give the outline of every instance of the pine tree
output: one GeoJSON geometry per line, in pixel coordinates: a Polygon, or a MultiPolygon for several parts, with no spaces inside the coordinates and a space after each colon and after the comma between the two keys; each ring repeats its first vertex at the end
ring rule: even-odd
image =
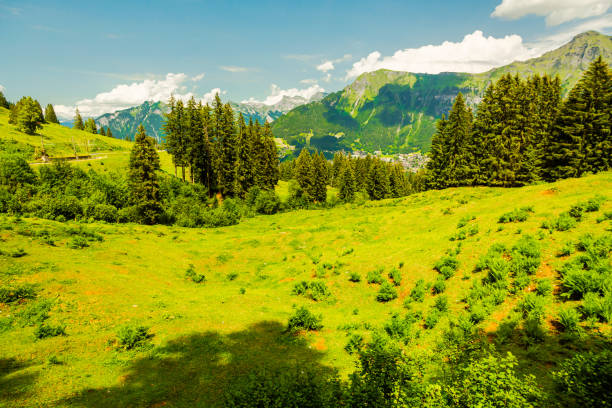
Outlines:
{"type": "Polygon", "coordinates": [[[313,180],[311,194],[312,198],[317,202],[322,203],[326,202],[327,196],[327,186],[328,172],[325,158],[321,155],[315,151],[315,152],[312,156],[313,180]]]}
{"type": "Polygon", "coordinates": [[[34,134],[38,128],[42,128],[41,116],[38,110],[38,106],[35,100],[30,97],[25,97],[20,101],[20,105],[17,111],[17,115],[16,122],[17,128],[28,134],[34,134]]]}
{"type": "Polygon", "coordinates": [[[338,197],[341,200],[345,202],[351,202],[354,200],[356,189],[355,183],[355,179],[352,167],[349,161],[343,161],[341,169],[339,171],[337,186],[339,188],[338,197]]]}
{"type": "Polygon", "coordinates": [[[277,146],[273,136],[270,125],[267,121],[263,127],[262,138],[261,136],[263,150],[262,154],[263,158],[262,162],[263,188],[273,191],[280,177],[279,170],[279,163],[277,146]]]}
{"type": "MultiPolygon", "coordinates": [[[[246,193],[255,183],[254,167],[253,163],[256,158],[254,152],[253,144],[249,132],[253,129],[250,129],[245,122],[244,117],[241,112],[238,121],[238,134],[237,145],[238,147],[236,169],[236,191],[239,196],[244,197],[246,193]]],[[[252,123],[250,123],[251,127],[252,128],[252,123]]]]}
{"type": "Polygon", "coordinates": [[[110,127],[107,127],[106,131],[106,135],[107,137],[111,137],[112,139],[113,135],[110,127]]]}
{"type": "Polygon", "coordinates": [[[204,131],[200,108],[196,103],[194,97],[191,97],[186,106],[184,112],[185,152],[185,161],[190,169],[191,182],[195,182],[195,173],[199,173],[199,169],[196,168],[202,164],[195,162],[199,161],[199,156],[206,153],[202,151],[204,131]]]}
{"type": "Polygon", "coordinates": [[[562,105],[555,128],[554,138],[549,148],[549,158],[547,162],[548,178],[552,180],[559,178],[576,177],[588,172],[596,172],[610,169],[612,153],[612,145],[610,132],[612,124],[611,109],[612,80],[608,65],[599,56],[590,66],[576,85],[570,92],[568,98],[562,105]]]}
{"type": "Polygon", "coordinates": [[[44,118],[47,123],[52,123],[59,124],[59,122],[56,115],[52,104],[49,104],[46,106],[44,118]]]}
{"type": "Polygon", "coordinates": [[[427,176],[427,184],[430,188],[437,189],[441,189],[448,186],[447,168],[448,164],[448,144],[447,121],[444,114],[436,123],[436,133],[433,135],[429,155],[430,160],[428,162],[426,166],[428,171],[427,176]]]}
{"type": "Polygon", "coordinates": [[[175,167],[175,176],[177,167],[181,167],[183,182],[186,178],[185,168],[188,164],[187,149],[187,138],[185,124],[185,111],[183,102],[179,100],[175,102],[171,96],[170,105],[171,109],[167,116],[167,120],[164,129],[166,136],[166,145],[168,153],[172,154],[173,163],[175,167]]]}
{"type": "Polygon", "coordinates": [[[303,192],[305,197],[309,200],[314,200],[312,193],[313,192],[314,178],[314,169],[312,157],[307,149],[303,148],[295,163],[295,178],[303,192]]]}
{"type": "Polygon", "coordinates": [[[97,126],[93,118],[88,118],[85,122],[84,126],[84,130],[87,132],[91,133],[96,134],[98,133],[97,128],[97,126]]]}
{"type": "Polygon", "coordinates": [[[489,185],[492,181],[494,177],[492,157],[493,151],[494,136],[493,132],[496,121],[495,112],[495,84],[491,83],[486,89],[481,102],[478,106],[471,137],[473,147],[472,162],[470,173],[475,185],[489,185]]]}
{"type": "Polygon", "coordinates": [[[409,183],[404,170],[401,164],[396,163],[390,167],[389,172],[389,184],[390,196],[394,198],[402,197],[408,195],[410,188],[409,183]]]}
{"type": "Polygon", "coordinates": [[[458,93],[445,125],[445,131],[448,137],[446,147],[445,155],[447,155],[447,167],[446,172],[448,185],[453,186],[468,185],[473,181],[469,179],[472,160],[469,147],[472,129],[472,113],[466,105],[462,93],[458,93]]]}
{"type": "Polygon", "coordinates": [[[379,159],[375,159],[372,164],[370,170],[368,186],[368,193],[371,200],[380,200],[388,197],[390,192],[389,183],[389,176],[386,164],[379,159]]]}
{"type": "Polygon", "coordinates": [[[336,152],[334,156],[332,163],[332,169],[331,182],[330,184],[334,187],[340,187],[339,181],[340,177],[340,173],[343,168],[345,159],[343,154],[336,152]]]}
{"type": "Polygon", "coordinates": [[[3,108],[9,109],[10,108],[10,104],[9,103],[2,92],[1,90],[0,93],[0,107],[3,108]]]}
{"type": "Polygon", "coordinates": [[[45,123],[44,113],[42,108],[38,100],[34,100],[34,101],[36,105],[36,111],[38,115],[38,121],[41,123],[45,123]]]}
{"type": "Polygon", "coordinates": [[[73,123],[73,128],[79,130],[84,130],[84,124],[78,108],[77,108],[75,112],[75,115],[73,123]]]}
{"type": "Polygon", "coordinates": [[[162,210],[160,199],[160,191],[156,171],[160,169],[159,157],[155,149],[155,141],[146,135],[144,128],[141,123],[134,139],[134,145],[130,154],[128,180],[129,186],[130,201],[136,208],[139,222],[146,224],[155,224],[158,220],[162,210]]]}
{"type": "Polygon", "coordinates": [[[106,136],[106,134],[105,130],[103,126],[100,126],[98,130],[98,133],[102,136],[106,136]]]}

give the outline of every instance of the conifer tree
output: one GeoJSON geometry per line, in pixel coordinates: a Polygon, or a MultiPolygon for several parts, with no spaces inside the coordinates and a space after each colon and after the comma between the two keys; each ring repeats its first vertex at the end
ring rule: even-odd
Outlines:
{"type": "Polygon", "coordinates": [[[9,103],[2,92],[1,90],[0,92],[0,107],[3,108],[9,109],[10,107],[9,103]]]}
{"type": "Polygon", "coordinates": [[[52,104],[48,104],[46,107],[44,117],[46,122],[48,123],[52,123],[59,124],[59,122],[56,115],[52,104]]]}
{"type": "Polygon", "coordinates": [[[339,183],[340,173],[344,165],[344,154],[336,152],[334,156],[332,163],[332,169],[331,182],[330,184],[334,187],[339,187],[339,183]]]}
{"type": "Polygon", "coordinates": [[[307,149],[303,148],[301,152],[296,161],[295,168],[295,177],[300,187],[303,191],[306,198],[310,200],[314,199],[312,195],[314,182],[314,169],[312,157],[307,149]]]}
{"type": "Polygon", "coordinates": [[[368,186],[368,193],[371,200],[378,200],[386,198],[389,196],[389,175],[385,163],[378,159],[374,159],[370,170],[368,186]]]}
{"type": "Polygon", "coordinates": [[[609,169],[612,152],[611,137],[610,133],[612,124],[611,114],[612,80],[608,65],[599,56],[590,66],[576,85],[570,92],[560,111],[555,129],[555,133],[549,148],[548,172],[547,177],[552,180],[559,178],[576,177],[588,172],[596,172],[609,169]]]}
{"type": "Polygon", "coordinates": [[[93,118],[88,118],[85,122],[84,126],[84,130],[91,133],[96,134],[98,133],[97,128],[97,126],[93,118]]]}
{"type": "Polygon", "coordinates": [[[316,201],[322,203],[326,202],[327,194],[327,181],[328,177],[326,161],[323,156],[315,151],[312,157],[313,179],[311,194],[312,198],[316,201]]]}
{"type": "Polygon", "coordinates": [[[446,146],[447,164],[446,172],[448,185],[453,186],[467,185],[471,183],[469,177],[471,173],[470,169],[472,161],[470,148],[472,123],[472,116],[471,111],[466,105],[462,93],[459,93],[456,98],[447,120],[445,127],[445,131],[448,138],[446,146]]]}
{"type": "Polygon", "coordinates": [[[45,123],[44,113],[39,101],[34,99],[34,101],[36,105],[36,111],[38,115],[38,121],[41,123],[45,123]]]}
{"type": "Polygon", "coordinates": [[[98,130],[98,133],[102,136],[106,136],[106,134],[105,130],[103,126],[100,126],[98,130]]]}
{"type": "Polygon", "coordinates": [[[77,108],[75,112],[75,115],[73,123],[73,128],[79,130],[84,130],[84,124],[78,108],[77,108]]]}
{"type": "MultiPolygon", "coordinates": [[[[237,147],[237,139],[236,130],[234,126],[234,115],[231,106],[227,103],[221,107],[221,111],[220,116],[217,120],[217,138],[216,145],[218,154],[217,167],[217,182],[218,190],[225,196],[234,196],[235,190],[237,147]]],[[[217,108],[214,109],[217,113],[217,108]]]]}
{"type": "Polygon", "coordinates": [[[175,101],[172,95],[169,101],[170,110],[166,117],[166,123],[164,127],[164,131],[166,136],[166,146],[168,153],[172,154],[173,163],[175,167],[175,176],[177,167],[181,167],[183,182],[186,178],[185,168],[188,164],[187,145],[187,136],[185,130],[185,111],[183,102],[181,100],[175,101]]]}
{"type": "Polygon", "coordinates": [[[356,190],[354,173],[353,172],[352,166],[349,161],[343,161],[341,169],[339,170],[339,174],[337,184],[338,189],[339,187],[338,198],[345,202],[353,202],[356,190]]]}
{"type": "Polygon", "coordinates": [[[397,163],[390,166],[389,173],[389,186],[390,196],[394,198],[402,197],[408,195],[410,187],[403,167],[397,163]]]}
{"type": "Polygon", "coordinates": [[[430,188],[437,189],[441,189],[448,186],[447,168],[448,164],[448,146],[447,121],[444,114],[436,123],[436,133],[433,135],[429,155],[430,159],[426,166],[428,171],[428,178],[427,183],[430,188]]]}
{"type": "Polygon", "coordinates": [[[158,220],[162,210],[160,199],[160,191],[156,171],[160,169],[159,157],[155,149],[155,141],[146,135],[144,127],[141,124],[134,139],[134,145],[130,155],[128,176],[130,200],[135,207],[139,222],[146,224],[155,224],[158,220]]]}
{"type": "Polygon", "coordinates": [[[263,177],[263,188],[270,190],[273,190],[277,183],[280,177],[279,170],[279,163],[277,146],[273,136],[270,125],[267,121],[263,127],[262,138],[261,136],[262,144],[262,161],[263,165],[261,169],[263,177]]]}
{"type": "Polygon", "coordinates": [[[198,172],[197,168],[201,165],[196,163],[201,155],[206,153],[202,151],[204,131],[200,108],[196,103],[195,98],[192,96],[188,102],[184,110],[184,122],[185,144],[185,163],[189,166],[190,172],[191,182],[195,182],[196,175],[194,174],[198,172]]]}
{"type": "Polygon", "coordinates": [[[113,135],[110,127],[107,127],[106,131],[106,135],[107,137],[111,137],[112,139],[113,135]]]}

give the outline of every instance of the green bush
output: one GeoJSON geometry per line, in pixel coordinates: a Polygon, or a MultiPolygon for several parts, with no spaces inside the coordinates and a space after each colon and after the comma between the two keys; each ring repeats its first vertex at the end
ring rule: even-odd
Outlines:
{"type": "Polygon", "coordinates": [[[612,322],[612,292],[608,291],[604,297],[592,292],[585,294],[582,306],[582,312],[587,317],[597,319],[604,322],[612,322]]]}
{"type": "Polygon", "coordinates": [[[441,295],[436,298],[434,306],[437,310],[441,312],[445,312],[448,311],[448,307],[449,307],[448,303],[448,299],[445,295],[441,295]]]}
{"type": "Polygon", "coordinates": [[[459,265],[459,261],[453,256],[446,256],[442,258],[434,265],[434,269],[443,274],[444,274],[441,269],[446,268],[450,269],[453,273],[458,269],[459,265]]]}
{"type": "Polygon", "coordinates": [[[429,314],[425,317],[424,323],[424,327],[427,329],[431,329],[435,327],[439,321],[441,317],[441,313],[438,309],[434,308],[434,309],[430,310],[429,314]]]}
{"type": "Polygon", "coordinates": [[[87,239],[81,236],[75,236],[68,242],[67,246],[72,249],[82,249],[90,246],[88,242],[87,239]]]}
{"type": "Polygon", "coordinates": [[[546,299],[542,297],[537,295],[536,293],[531,292],[526,294],[522,301],[518,306],[519,311],[526,317],[542,318],[544,316],[546,304],[546,299]]]}
{"type": "Polygon", "coordinates": [[[354,334],[352,335],[351,335],[347,343],[344,348],[345,350],[348,354],[352,354],[356,352],[358,352],[363,348],[364,340],[362,335],[358,334],[354,334]]]}
{"type": "Polygon", "coordinates": [[[310,298],[315,301],[319,301],[324,300],[331,297],[331,293],[328,288],[324,281],[313,281],[308,285],[309,293],[310,298]]]}
{"type": "Polygon", "coordinates": [[[415,319],[410,316],[406,316],[405,318],[400,317],[398,314],[394,314],[389,321],[384,324],[383,327],[384,331],[392,338],[404,341],[404,343],[408,343],[412,336],[412,326],[415,320],[415,319]]]}
{"type": "Polygon", "coordinates": [[[515,276],[524,273],[530,275],[536,272],[541,262],[541,252],[540,245],[536,239],[529,235],[524,235],[516,242],[511,251],[511,255],[510,270],[515,276]]]}
{"type": "Polygon", "coordinates": [[[561,364],[559,371],[553,373],[556,391],[555,398],[561,399],[561,406],[592,408],[612,407],[612,352],[607,350],[598,353],[588,352],[575,355],[561,364]]]}
{"type": "Polygon", "coordinates": [[[274,214],[279,211],[281,203],[279,197],[274,191],[262,190],[257,196],[254,203],[254,207],[257,213],[262,214],[274,214]]]}
{"type": "Polygon", "coordinates": [[[573,333],[578,332],[580,328],[579,324],[580,316],[577,310],[573,307],[569,307],[560,310],[557,316],[557,319],[561,328],[564,332],[573,333]]]}
{"type": "Polygon", "coordinates": [[[384,280],[381,273],[382,272],[381,268],[376,270],[368,272],[367,277],[367,282],[370,284],[382,284],[384,280]]]}
{"type": "Polygon", "coordinates": [[[439,270],[439,271],[446,280],[450,279],[455,273],[455,270],[449,266],[442,266],[439,270]]]}
{"type": "Polygon", "coordinates": [[[568,256],[573,254],[575,250],[575,246],[573,242],[569,241],[567,241],[563,246],[557,253],[558,258],[559,257],[568,256]]]}
{"type": "Polygon", "coordinates": [[[530,213],[533,213],[533,207],[521,207],[523,208],[516,209],[510,212],[504,214],[498,219],[498,223],[522,222],[526,221],[528,218],[530,213]]]}
{"type": "Polygon", "coordinates": [[[308,289],[309,286],[307,281],[300,281],[294,285],[292,292],[295,295],[304,295],[307,293],[308,289]]]}
{"type": "Polygon", "coordinates": [[[128,350],[139,349],[148,346],[153,335],[149,333],[149,328],[145,326],[123,326],[117,333],[118,345],[120,349],[128,350]]]}
{"type": "Polygon", "coordinates": [[[411,290],[410,294],[410,298],[415,301],[418,302],[423,302],[425,297],[426,291],[426,284],[424,280],[420,279],[415,283],[415,287],[411,290]]]}
{"type": "Polygon", "coordinates": [[[316,330],[320,330],[323,326],[321,322],[323,317],[319,316],[316,316],[304,307],[300,307],[289,319],[287,329],[290,332],[294,332],[302,330],[311,331],[316,330]]]}
{"type": "Polygon", "coordinates": [[[393,268],[388,274],[388,276],[392,281],[395,287],[396,286],[400,286],[402,281],[402,276],[401,272],[397,269],[393,268]]]}
{"type": "Polygon", "coordinates": [[[487,317],[489,313],[488,309],[486,305],[479,301],[469,305],[469,315],[470,321],[476,324],[481,322],[487,317]]]}
{"type": "Polygon", "coordinates": [[[553,288],[552,282],[548,279],[541,279],[540,281],[539,279],[536,289],[536,293],[541,296],[547,296],[551,294],[552,294],[553,288]]]}
{"type": "Polygon", "coordinates": [[[446,288],[446,281],[442,278],[438,277],[432,286],[432,290],[434,294],[439,294],[444,292],[446,288]]]}
{"type": "Polygon", "coordinates": [[[113,223],[117,222],[118,218],[118,211],[116,207],[112,205],[108,204],[96,204],[91,208],[86,211],[86,216],[93,218],[95,220],[105,221],[106,222],[113,223]]]}
{"type": "Polygon", "coordinates": [[[59,326],[61,325],[56,326],[48,325],[41,323],[37,328],[34,333],[35,337],[38,339],[42,339],[50,337],[65,336],[66,334],[65,330],[65,326],[59,326]]]}
{"type": "Polygon", "coordinates": [[[532,408],[540,405],[542,391],[537,387],[534,375],[519,376],[516,370],[518,365],[516,358],[509,352],[505,357],[499,357],[490,354],[482,358],[474,358],[466,364],[458,368],[457,376],[451,380],[449,384],[444,387],[452,407],[469,408],[477,407],[498,408],[532,408]]]}
{"type": "Polygon", "coordinates": [[[542,318],[532,315],[530,315],[523,321],[523,325],[524,339],[527,344],[542,343],[545,339],[546,335],[546,331],[542,323],[542,318]]]}
{"type": "Polygon", "coordinates": [[[361,276],[359,273],[355,272],[350,272],[349,277],[349,281],[354,282],[360,282],[361,280],[361,276]]]}
{"type": "Polygon", "coordinates": [[[381,286],[381,287],[376,297],[376,300],[380,302],[387,302],[397,298],[398,294],[397,295],[397,290],[388,282],[384,282],[381,286]]]}
{"type": "Polygon", "coordinates": [[[189,279],[195,283],[200,283],[205,282],[206,278],[204,274],[199,274],[201,273],[196,272],[194,265],[190,265],[185,274],[185,278],[189,279]]]}
{"type": "Polygon", "coordinates": [[[12,303],[26,299],[32,299],[37,296],[34,287],[28,284],[16,286],[6,286],[0,287],[0,303],[12,303]]]}

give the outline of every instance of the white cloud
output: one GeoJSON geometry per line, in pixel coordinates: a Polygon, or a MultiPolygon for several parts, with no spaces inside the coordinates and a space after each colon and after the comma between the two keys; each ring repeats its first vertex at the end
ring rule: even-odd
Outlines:
{"type": "Polygon", "coordinates": [[[317,84],[318,81],[315,79],[304,79],[299,81],[300,83],[309,85],[316,84],[317,84]]]}
{"type": "Polygon", "coordinates": [[[1,85],[0,86],[0,92],[4,92],[5,91],[5,87],[1,85]]]}
{"type": "Polygon", "coordinates": [[[219,68],[225,71],[226,71],[234,73],[240,73],[249,71],[249,68],[245,67],[235,66],[220,66],[219,68]]]}
{"type": "Polygon", "coordinates": [[[326,72],[332,70],[334,70],[335,67],[333,62],[331,61],[326,61],[316,67],[316,69],[322,72],[326,72]]]}
{"type": "Polygon", "coordinates": [[[399,50],[392,55],[383,57],[380,52],[376,51],[354,63],[351,69],[347,71],[346,79],[354,78],[363,73],[381,69],[436,74],[442,72],[461,72],[476,73],[486,71],[494,67],[504,65],[517,60],[524,60],[536,56],[536,50],[526,46],[519,35],[509,35],[502,38],[485,37],[482,31],[478,30],[465,36],[461,42],[452,42],[446,41],[439,45],[429,45],[418,48],[399,50]]]}
{"type": "Polygon", "coordinates": [[[93,117],[138,105],[146,101],[167,101],[172,94],[178,99],[186,100],[195,95],[191,92],[186,92],[187,89],[184,83],[191,79],[185,73],[168,73],[165,78],[160,80],[148,79],[142,81],[129,84],[122,84],[117,86],[110,91],[97,94],[93,99],[84,99],[77,102],[74,106],[56,105],[55,110],[60,118],[72,118],[76,107],[78,107],[82,115],[86,117],[93,117]]]}
{"type": "Polygon", "coordinates": [[[242,103],[252,103],[268,105],[274,105],[281,101],[285,96],[290,97],[302,97],[306,99],[309,99],[319,92],[325,92],[324,88],[323,88],[316,84],[304,89],[300,89],[294,88],[284,90],[275,84],[272,84],[270,94],[265,100],[261,101],[251,98],[247,100],[243,100],[242,103]]]}
{"type": "Polygon", "coordinates": [[[215,97],[218,93],[220,96],[228,93],[225,91],[223,91],[219,88],[214,88],[209,91],[209,92],[205,93],[201,99],[202,103],[206,103],[211,104],[215,99],[215,97]]]}
{"type": "Polygon", "coordinates": [[[205,73],[202,73],[197,75],[192,78],[192,81],[197,82],[203,79],[205,75],[205,73]]]}
{"type": "Polygon", "coordinates": [[[325,82],[330,82],[332,77],[332,74],[330,73],[328,73],[321,79],[325,82]]]}
{"type": "Polygon", "coordinates": [[[576,19],[581,19],[590,17],[603,15],[612,5],[612,0],[502,0],[502,3],[496,7],[491,16],[512,20],[520,18],[524,16],[532,14],[546,17],[546,24],[550,26],[558,25],[576,19]]]}

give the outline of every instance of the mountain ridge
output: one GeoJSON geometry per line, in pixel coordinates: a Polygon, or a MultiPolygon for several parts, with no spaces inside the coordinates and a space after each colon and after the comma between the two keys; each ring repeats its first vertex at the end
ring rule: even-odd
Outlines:
{"type": "Polygon", "coordinates": [[[438,74],[425,74],[386,70],[379,70],[362,74],[353,82],[340,91],[331,94],[319,101],[300,106],[287,113],[272,124],[274,135],[297,147],[309,146],[324,150],[359,150],[372,151],[379,150],[385,153],[405,153],[428,150],[435,127],[435,121],[444,113],[448,112],[457,93],[462,92],[470,105],[474,106],[479,102],[486,86],[506,73],[528,76],[536,73],[560,76],[564,93],[568,91],[578,80],[590,63],[600,54],[608,61],[612,60],[612,37],[593,31],[589,31],[577,35],[569,42],[558,48],[526,61],[519,61],[478,74],[445,72],[438,74]]]}

